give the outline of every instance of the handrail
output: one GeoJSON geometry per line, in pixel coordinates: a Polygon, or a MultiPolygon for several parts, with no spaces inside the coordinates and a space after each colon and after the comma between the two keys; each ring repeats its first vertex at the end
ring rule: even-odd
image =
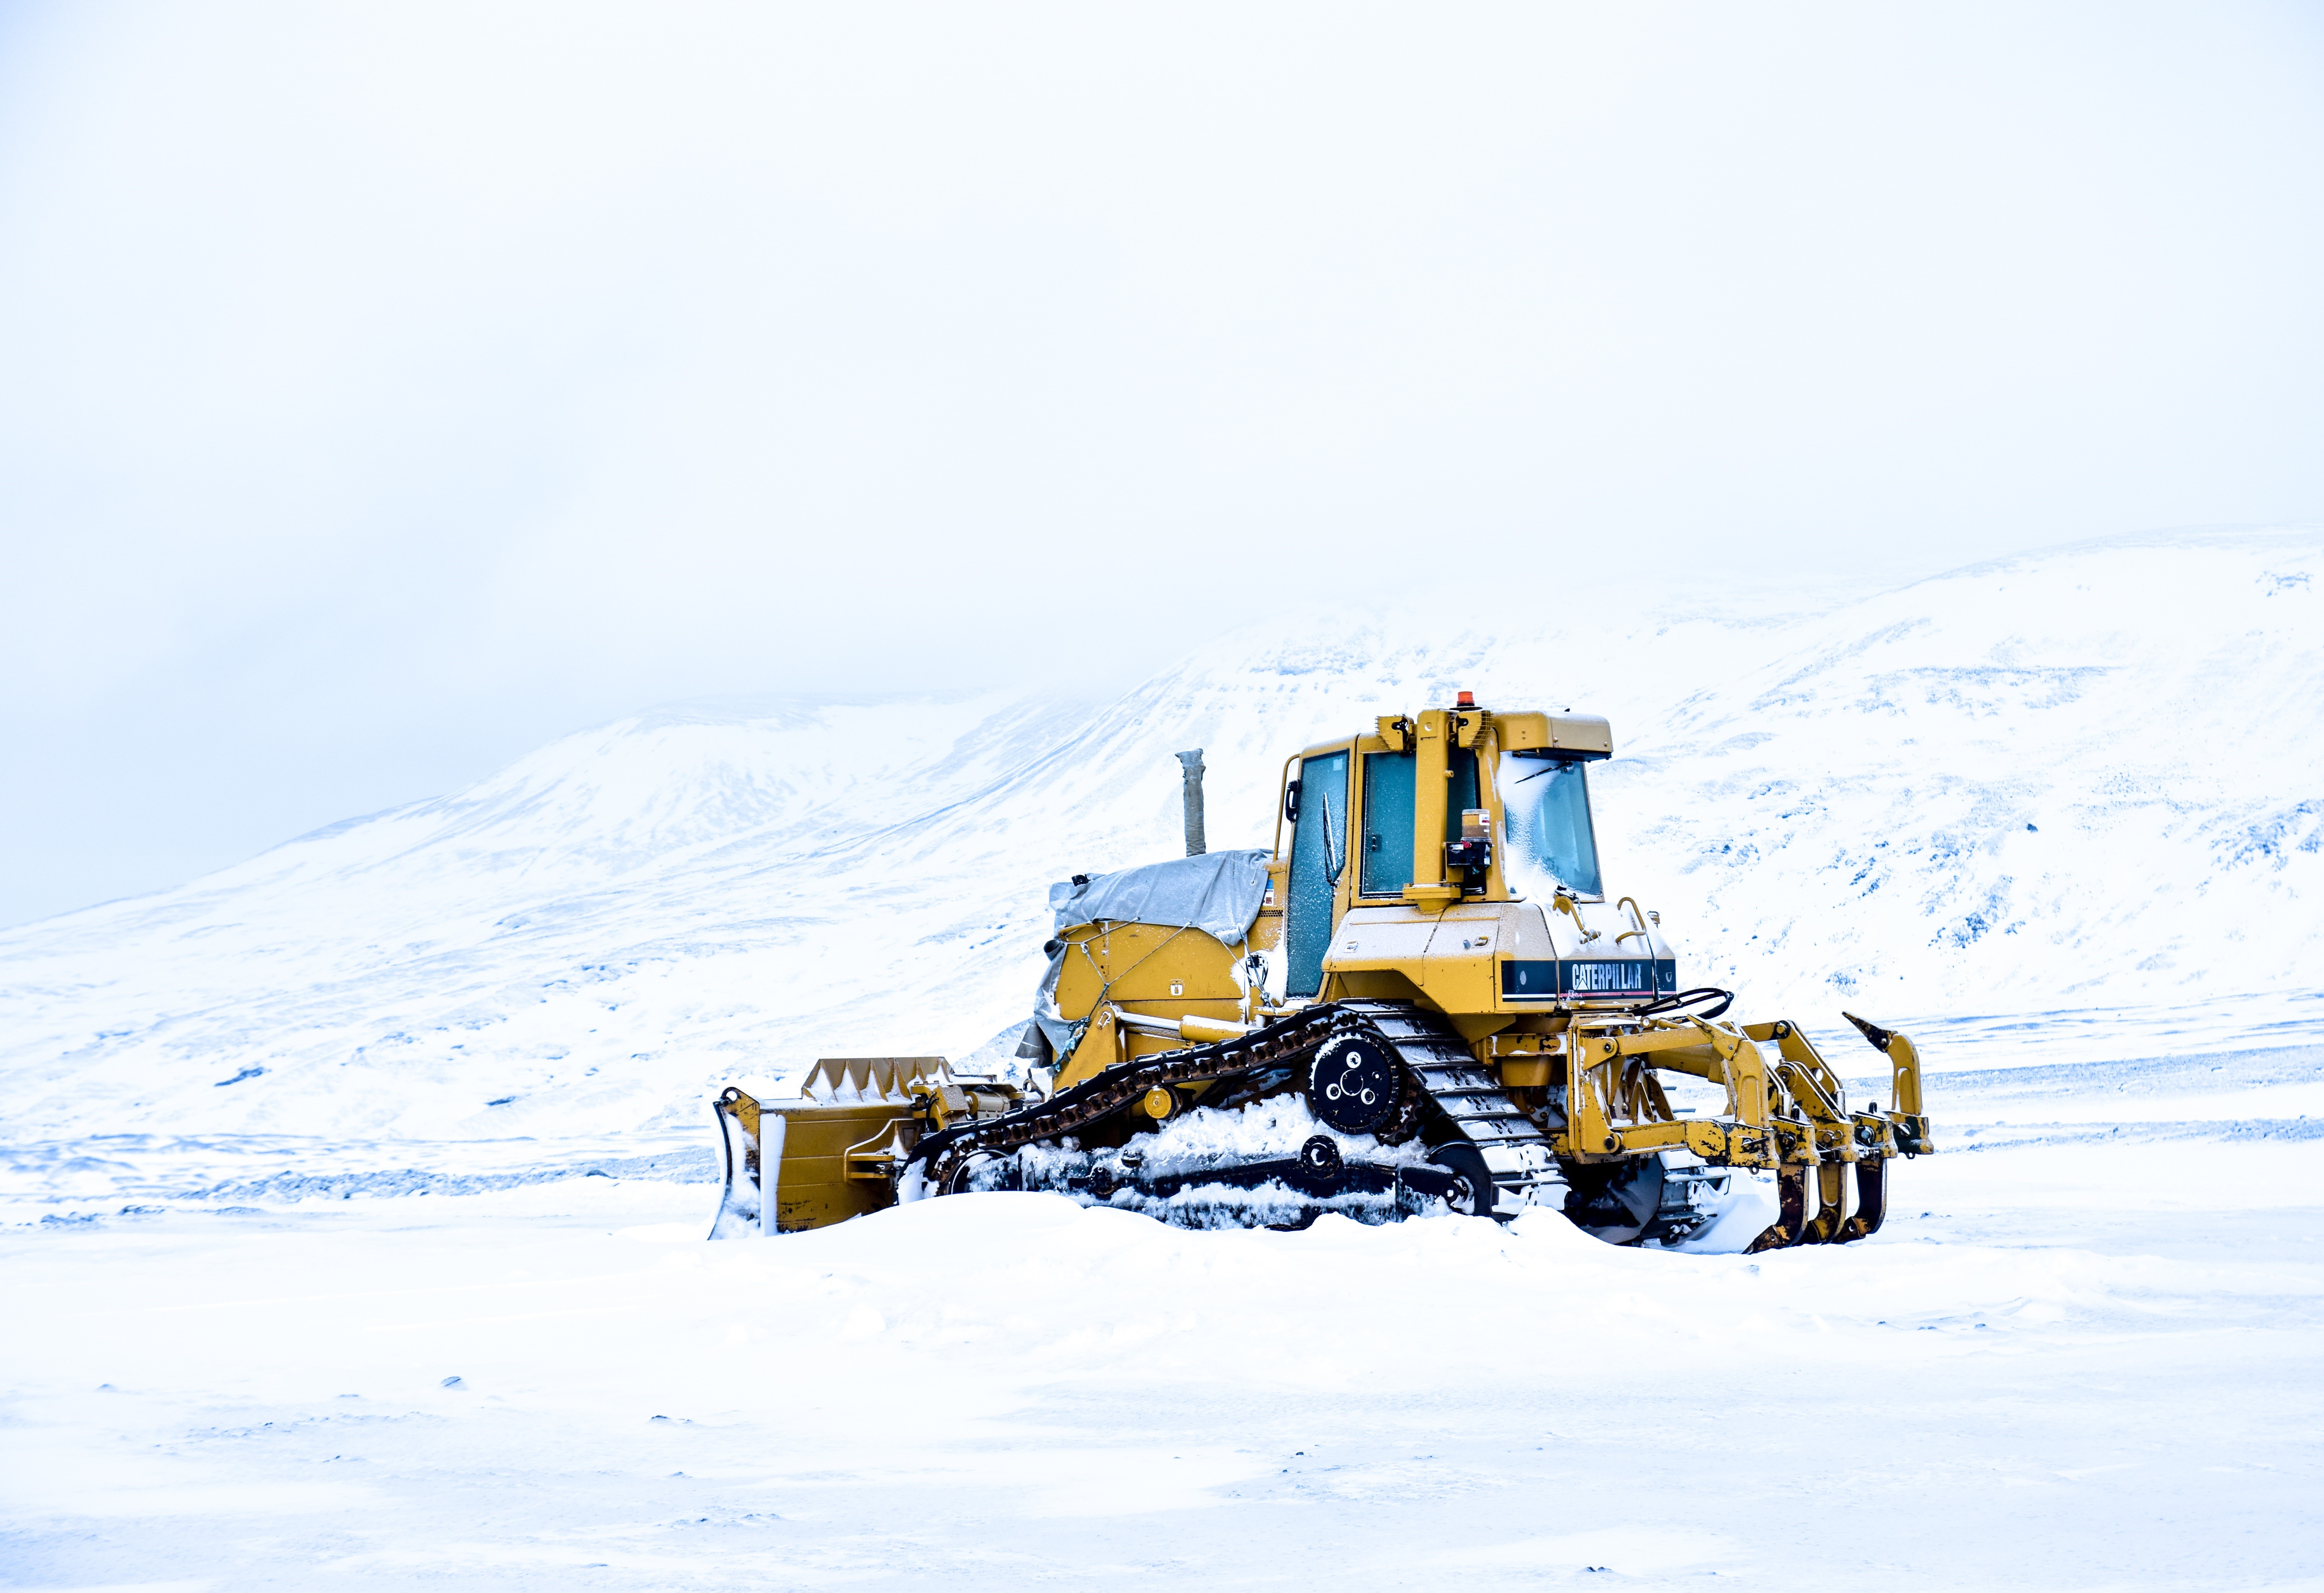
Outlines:
{"type": "Polygon", "coordinates": [[[1303,754],[1295,752],[1285,759],[1278,778],[1278,798],[1276,807],[1276,821],[1275,840],[1272,860],[1280,860],[1283,854],[1283,826],[1287,796],[1289,772],[1292,765],[1300,760],[1303,754]]]}

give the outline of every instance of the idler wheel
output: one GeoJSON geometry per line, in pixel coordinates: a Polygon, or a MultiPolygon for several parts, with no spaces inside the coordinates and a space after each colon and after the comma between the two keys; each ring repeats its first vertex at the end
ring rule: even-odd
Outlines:
{"type": "Polygon", "coordinates": [[[1499,1192],[1480,1150],[1466,1143],[1452,1143],[1437,1147],[1429,1159],[1455,1176],[1454,1187],[1446,1198],[1447,1204],[1458,1214],[1493,1217],[1499,1192]]]}
{"type": "Polygon", "coordinates": [[[1308,1083],[1309,1100],[1315,1116],[1329,1127],[1346,1134],[1370,1133],[1385,1124],[1396,1110],[1397,1091],[1397,1065],[1379,1041],[1367,1035],[1343,1034],[1327,1040],[1313,1059],[1308,1083]]]}
{"type": "MultiPolygon", "coordinates": [[[[948,1195],[971,1192],[979,1174],[1002,1158],[991,1151],[977,1151],[962,1157],[932,1181],[936,1194],[948,1195]]],[[[1002,1187],[1016,1187],[1017,1180],[1012,1176],[1004,1181],[1002,1187]]]]}

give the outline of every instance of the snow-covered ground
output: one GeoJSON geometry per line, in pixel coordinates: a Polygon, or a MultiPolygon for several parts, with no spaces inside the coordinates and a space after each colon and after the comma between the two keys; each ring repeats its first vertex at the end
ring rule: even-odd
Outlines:
{"type": "Polygon", "coordinates": [[[1765,1586],[2264,1587],[2318,1580],[2324,1129],[2323,533],[2141,537],[2060,549],[1832,603],[1554,590],[1507,615],[1312,614],[1223,640],[1112,704],[1041,697],[686,704],[567,738],[460,794],[338,825],[188,886],[0,933],[1,1587],[632,1587],[1183,1584],[1304,1588],[1755,1580],[1765,1586]],[[820,1054],[973,1052],[1022,1017],[1038,967],[1046,883],[1176,851],[1178,749],[1206,748],[1213,844],[1267,844],[1284,753],[1465,686],[1489,703],[1605,712],[1621,754],[1594,777],[1609,886],[1663,911],[1688,981],[1736,987],[1748,1013],[1803,1020],[1849,1073],[1874,1063],[1837,1008],[1908,1026],[1923,1044],[1943,1155],[1902,1167],[1891,1227],[1864,1246],[1757,1257],[1617,1251],[1548,1219],[1194,1235],[1038,1196],[969,1196],[784,1239],[709,1247],[712,1089],[781,1078],[820,1054]]]}
{"type": "Polygon", "coordinates": [[[926,1202],[809,1236],[706,1245],[708,1186],[589,1176],[485,1193],[169,1209],[6,1231],[6,1586],[204,1589],[1186,1587],[2315,1588],[2324,1509],[2324,1050],[1963,1080],[1947,1153],[1900,1167],[1898,1221],[1863,1245],[1751,1257],[1647,1254],[1599,1245],[1554,1218],[1426,1220],[1375,1230],[1328,1218],[1306,1233],[1190,1233],[1040,1195],[990,1195],[926,1202]]]}

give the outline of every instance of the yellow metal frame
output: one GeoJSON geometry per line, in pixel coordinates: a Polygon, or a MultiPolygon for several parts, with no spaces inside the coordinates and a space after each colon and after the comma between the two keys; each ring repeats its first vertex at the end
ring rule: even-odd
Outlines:
{"type": "MultiPolygon", "coordinates": [[[[1104,922],[1067,928],[1055,998],[1059,1016],[1085,1027],[1048,1086],[1065,1088],[1131,1060],[1231,1035],[1310,1004],[1305,999],[1268,1004],[1239,969],[1246,956],[1281,944],[1289,907],[1288,787],[1304,760],[1344,752],[1350,760],[1341,855],[1355,860],[1366,832],[1364,758],[1406,750],[1416,756],[1412,881],[1393,895],[1362,893],[1360,867],[1345,869],[1332,895],[1333,928],[1317,1002],[1363,997],[1410,999],[1443,1014],[1512,1094],[1554,1125],[1553,1103],[1562,1098],[1565,1119],[1551,1135],[1555,1153],[1586,1165],[1685,1148],[1711,1165],[1779,1171],[1787,1181],[1786,1204],[1813,1170],[1818,1211],[1793,1238],[1841,1238],[1847,1168],[1932,1151],[1916,1050],[1906,1036],[1861,1025],[1891,1063],[1892,1110],[1851,1109],[1839,1076],[1793,1022],[1737,1024],[1675,1014],[1640,1016],[1637,998],[1506,999],[1500,971],[1523,940],[1526,913],[1565,915],[1585,945],[1613,928],[1609,957],[1635,937],[1654,954],[1658,917],[1621,897],[1611,925],[1591,925],[1605,899],[1560,889],[1549,902],[1528,903],[1510,892],[1498,839],[1507,834],[1498,777],[1501,751],[1546,749],[1593,759],[1612,755],[1611,730],[1595,716],[1458,707],[1377,716],[1370,732],[1320,742],[1286,758],[1280,772],[1268,890],[1247,940],[1226,945],[1199,929],[1104,922]],[[1479,888],[1466,889],[1448,874],[1445,848],[1454,750],[1476,752],[1479,804],[1490,814],[1492,844],[1479,888]],[[1724,1087],[1727,1101],[1716,1117],[1683,1117],[1673,1110],[1658,1073],[1684,1073],[1724,1087]]],[[[765,1105],[734,1090],[720,1104],[740,1130],[753,1183],[761,1131],[770,1115],[784,1119],[778,1192],[781,1229],[817,1226],[888,1204],[896,1172],[923,1130],[1009,1110],[1021,1096],[991,1081],[954,1080],[940,1057],[820,1061],[795,1100],[765,1105]]],[[[1158,1121],[1186,1109],[1205,1085],[1153,1091],[1134,1109],[1158,1121]]]]}
{"type": "MultiPolygon", "coordinates": [[[[983,1080],[956,1080],[944,1057],[926,1057],[821,1058],[802,1080],[800,1096],[765,1103],[738,1089],[728,1090],[716,1104],[727,1128],[728,1153],[742,1164],[729,1169],[729,1200],[744,1189],[763,1192],[765,1146],[778,1143],[776,1184],[777,1231],[807,1230],[892,1205],[897,1174],[922,1132],[959,1118],[998,1115],[1022,1101],[1019,1091],[983,1080]],[[779,1138],[770,1126],[770,1119],[781,1123],[779,1138]]],[[[753,1223],[763,1220],[758,1210],[740,1213],[753,1223]]]]}

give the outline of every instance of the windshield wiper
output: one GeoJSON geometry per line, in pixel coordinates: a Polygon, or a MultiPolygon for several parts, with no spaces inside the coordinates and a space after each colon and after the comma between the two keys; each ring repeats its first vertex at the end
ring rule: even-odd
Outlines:
{"type": "Polygon", "coordinates": [[[1328,883],[1335,888],[1344,870],[1346,857],[1333,844],[1334,831],[1333,815],[1327,794],[1319,794],[1323,813],[1323,835],[1328,871],[1328,883]]]}

